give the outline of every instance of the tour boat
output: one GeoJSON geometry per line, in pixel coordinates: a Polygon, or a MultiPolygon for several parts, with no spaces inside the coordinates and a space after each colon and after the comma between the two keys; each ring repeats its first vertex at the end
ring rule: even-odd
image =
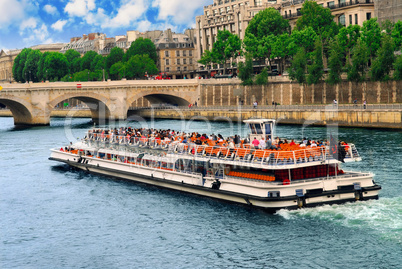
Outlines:
{"type": "Polygon", "coordinates": [[[194,194],[265,209],[272,212],[282,209],[294,209],[361,200],[378,199],[378,194],[381,187],[374,182],[372,172],[343,171],[340,166],[342,162],[362,161],[354,144],[343,145],[336,143],[331,136],[331,143],[322,145],[276,144],[274,135],[275,119],[252,119],[244,121],[249,126],[250,132],[248,139],[242,140],[235,145],[221,142],[197,135],[186,137],[177,134],[162,139],[152,135],[153,129],[135,133],[134,129],[106,130],[97,129],[89,130],[85,138],[74,144],[60,148],[51,149],[50,160],[62,162],[85,171],[194,194]],[[255,148],[251,141],[263,139],[268,142],[266,148],[255,148]]]}

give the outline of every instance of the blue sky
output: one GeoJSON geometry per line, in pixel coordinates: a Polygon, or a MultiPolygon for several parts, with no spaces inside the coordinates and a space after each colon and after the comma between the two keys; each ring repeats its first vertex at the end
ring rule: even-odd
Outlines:
{"type": "Polygon", "coordinates": [[[195,16],[203,14],[203,6],[213,4],[213,0],[90,0],[61,0],[57,1],[47,0],[0,0],[0,49],[19,49],[35,45],[59,42],[68,43],[71,37],[79,36],[93,32],[105,33],[109,38],[118,35],[125,35],[127,30],[137,30],[142,31],[159,29],[164,30],[169,28],[177,32],[182,32],[187,28],[195,27],[195,16]]]}

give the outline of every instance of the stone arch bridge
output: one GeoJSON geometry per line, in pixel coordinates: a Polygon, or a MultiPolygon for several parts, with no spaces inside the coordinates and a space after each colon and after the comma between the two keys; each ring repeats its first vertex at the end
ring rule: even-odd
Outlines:
{"type": "Polygon", "coordinates": [[[195,79],[189,79],[185,80],[168,80],[130,81],[126,80],[118,81],[92,82],[69,82],[10,84],[1,84],[3,89],[0,92],[0,103],[8,107],[11,111],[13,115],[15,125],[49,125],[50,121],[50,114],[57,104],[71,98],[75,98],[87,104],[91,111],[92,119],[96,121],[103,119],[118,120],[122,120],[126,119],[130,105],[135,101],[143,97],[147,99],[151,104],[165,103],[176,104],[180,106],[187,105],[195,102],[199,100],[200,92],[199,81],[195,79]]]}

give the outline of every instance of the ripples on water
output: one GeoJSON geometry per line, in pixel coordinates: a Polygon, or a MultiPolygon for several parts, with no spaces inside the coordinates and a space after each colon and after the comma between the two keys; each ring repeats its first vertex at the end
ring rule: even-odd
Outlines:
{"type": "MultiPolygon", "coordinates": [[[[101,176],[89,174],[47,160],[50,148],[57,147],[83,135],[91,125],[87,119],[72,119],[71,130],[64,128],[65,120],[53,119],[50,127],[39,127],[24,129],[14,128],[12,118],[0,118],[0,213],[0,233],[1,237],[0,268],[343,268],[357,267],[364,268],[401,268],[402,230],[401,164],[402,156],[402,136],[400,132],[359,129],[339,129],[339,138],[355,143],[363,158],[363,162],[345,165],[347,169],[373,171],[376,175],[375,179],[383,188],[379,200],[290,211],[282,210],[273,215],[254,209],[145,185],[115,180],[101,176]]],[[[156,128],[171,128],[220,133],[225,136],[245,131],[243,126],[220,123],[184,122],[161,120],[155,123],[156,128]]],[[[327,128],[311,127],[302,130],[297,126],[278,126],[278,136],[298,139],[304,136],[314,139],[327,137],[327,128]]]]}

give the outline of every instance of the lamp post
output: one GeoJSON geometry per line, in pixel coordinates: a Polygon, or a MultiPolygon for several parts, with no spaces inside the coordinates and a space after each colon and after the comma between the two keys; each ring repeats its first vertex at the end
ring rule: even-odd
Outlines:
{"type": "Polygon", "coordinates": [[[48,70],[46,70],[46,81],[48,81],[48,70]]]}
{"type": "Polygon", "coordinates": [[[88,82],[89,80],[89,70],[88,72],[88,82]]]}
{"type": "Polygon", "coordinates": [[[31,74],[31,69],[29,72],[29,81],[31,82],[32,81],[31,74]]]}

